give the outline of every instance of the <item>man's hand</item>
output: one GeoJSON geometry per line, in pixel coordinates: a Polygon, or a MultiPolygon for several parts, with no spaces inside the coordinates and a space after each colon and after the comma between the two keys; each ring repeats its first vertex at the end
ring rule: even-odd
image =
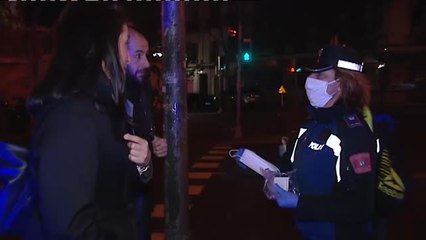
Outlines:
{"type": "Polygon", "coordinates": [[[154,155],[159,158],[164,157],[168,154],[168,147],[166,139],[155,136],[154,135],[154,140],[152,141],[153,151],[154,155]]]}
{"type": "Polygon", "coordinates": [[[128,134],[126,134],[122,137],[127,141],[127,146],[129,147],[130,151],[129,156],[129,160],[140,166],[146,166],[150,164],[151,160],[151,152],[150,152],[148,143],[146,140],[134,135],[128,134]]]}

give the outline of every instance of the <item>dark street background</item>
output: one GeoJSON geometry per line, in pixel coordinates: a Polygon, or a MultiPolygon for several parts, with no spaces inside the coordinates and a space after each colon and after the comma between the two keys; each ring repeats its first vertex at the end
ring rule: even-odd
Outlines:
{"type": "MultiPolygon", "coordinates": [[[[248,148],[275,164],[281,135],[294,136],[305,117],[304,75],[297,71],[312,62],[320,47],[329,44],[344,44],[358,48],[365,56],[365,68],[373,86],[373,113],[385,112],[395,117],[400,135],[399,141],[405,154],[401,164],[407,179],[407,195],[402,211],[392,216],[388,231],[388,239],[426,239],[426,158],[423,152],[426,114],[426,0],[403,0],[345,1],[345,5],[339,1],[298,0],[294,1],[231,1],[222,3],[185,1],[186,53],[185,65],[188,108],[188,154],[189,228],[191,240],[257,240],[300,239],[294,226],[292,211],[279,208],[274,201],[267,200],[262,191],[263,179],[252,171],[238,167],[228,154],[231,149],[248,148]],[[235,138],[237,61],[242,61],[241,75],[243,102],[241,117],[242,138],[235,138]],[[248,61],[237,58],[238,50],[250,56],[248,61]],[[287,88],[282,103],[278,91],[280,86],[287,88]],[[237,36],[243,38],[243,46],[238,49],[237,36]],[[243,31],[238,27],[240,20],[243,31]]],[[[25,103],[33,87],[41,81],[54,53],[54,32],[66,2],[45,3],[40,1],[36,3],[0,1],[0,140],[27,146],[31,127],[25,103]]],[[[142,31],[150,42],[150,62],[163,70],[162,59],[153,56],[162,52],[161,5],[159,1],[145,2],[134,1],[125,4],[125,10],[137,30],[142,31]]],[[[164,240],[164,186],[163,159],[155,162],[154,189],[155,207],[152,215],[154,223],[152,240],[164,240]]]]}

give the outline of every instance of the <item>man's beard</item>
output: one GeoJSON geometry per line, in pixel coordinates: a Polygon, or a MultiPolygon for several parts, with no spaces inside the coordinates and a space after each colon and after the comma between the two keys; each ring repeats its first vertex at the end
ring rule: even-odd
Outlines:
{"type": "Polygon", "coordinates": [[[131,73],[129,68],[126,68],[126,72],[127,80],[128,81],[141,87],[144,88],[150,87],[150,76],[149,72],[150,72],[148,69],[144,70],[138,70],[133,73],[132,72],[131,73]],[[137,76],[139,73],[141,76],[139,79],[137,76]]]}

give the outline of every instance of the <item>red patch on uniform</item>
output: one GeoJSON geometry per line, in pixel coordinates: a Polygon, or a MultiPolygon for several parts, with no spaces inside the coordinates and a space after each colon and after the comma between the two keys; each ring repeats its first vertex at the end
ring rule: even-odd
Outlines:
{"type": "Polygon", "coordinates": [[[361,174],[370,172],[372,169],[371,162],[371,158],[369,153],[359,153],[350,156],[349,159],[356,174],[361,174]]]}

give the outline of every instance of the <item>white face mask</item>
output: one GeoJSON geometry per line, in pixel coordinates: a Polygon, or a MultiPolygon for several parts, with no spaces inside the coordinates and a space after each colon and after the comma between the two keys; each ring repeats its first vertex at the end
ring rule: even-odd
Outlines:
{"type": "Polygon", "coordinates": [[[308,77],[306,80],[305,87],[308,99],[309,99],[311,105],[316,108],[320,108],[324,107],[327,103],[333,96],[335,94],[331,94],[327,93],[328,84],[329,85],[339,80],[336,80],[329,82],[313,78],[308,77]]]}
{"type": "Polygon", "coordinates": [[[248,149],[244,148],[241,148],[237,150],[230,150],[229,154],[230,156],[251,169],[259,174],[263,176],[262,170],[268,169],[271,171],[279,173],[280,172],[278,168],[269,162],[265,160],[254,152],[248,149]]]}

